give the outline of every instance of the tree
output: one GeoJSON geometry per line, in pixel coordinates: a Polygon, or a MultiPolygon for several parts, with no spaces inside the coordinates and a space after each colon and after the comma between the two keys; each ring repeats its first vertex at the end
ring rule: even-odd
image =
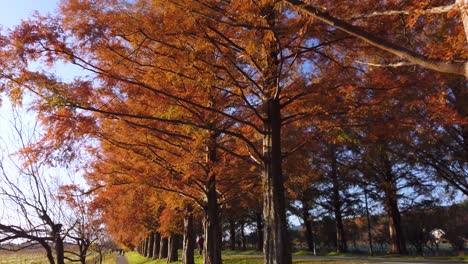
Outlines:
{"type": "Polygon", "coordinates": [[[319,195],[318,186],[318,182],[321,176],[320,171],[316,169],[316,165],[313,161],[313,153],[317,153],[313,150],[313,144],[310,143],[294,153],[293,157],[289,159],[285,162],[285,172],[291,174],[286,183],[286,189],[291,201],[289,205],[291,213],[297,216],[302,220],[305,231],[305,236],[308,250],[315,253],[315,242],[313,230],[313,216],[311,212],[314,207],[316,206],[319,195]]]}
{"type": "MultiPolygon", "coordinates": [[[[70,257],[71,256],[77,257],[79,262],[82,264],[86,264],[86,260],[93,246],[101,237],[105,237],[104,228],[99,211],[93,208],[91,200],[83,194],[84,192],[77,184],[61,186],[61,193],[57,196],[65,201],[66,201],[71,210],[70,215],[66,218],[67,226],[71,227],[66,237],[67,241],[69,241],[78,248],[78,252],[71,250],[64,250],[68,255],[65,259],[72,261],[76,261],[76,258],[70,257]]],[[[102,262],[102,253],[100,256],[102,262]]]]}
{"type": "MultiPolygon", "coordinates": [[[[435,60],[427,56],[422,55],[408,49],[395,44],[395,42],[384,39],[373,33],[350,23],[344,19],[340,19],[329,14],[326,10],[330,5],[321,9],[311,5],[306,4],[300,0],[287,0],[286,2],[313,17],[337,29],[360,39],[379,49],[389,52],[410,62],[433,70],[468,77],[468,65],[466,61],[460,62],[451,62],[448,60],[435,60]]],[[[410,28],[413,26],[417,18],[422,14],[434,14],[450,12],[451,19],[455,20],[459,27],[465,28],[457,32],[457,36],[460,40],[455,47],[456,50],[462,49],[468,39],[467,31],[468,25],[468,17],[465,8],[466,0],[457,0],[456,3],[448,6],[438,7],[440,11],[434,12],[430,12],[430,10],[420,9],[414,9],[419,5],[412,3],[407,4],[414,10],[394,11],[374,12],[370,14],[359,14],[352,17],[365,19],[375,17],[390,17],[402,14],[406,15],[415,13],[415,17],[409,20],[410,28]],[[459,12],[459,18],[453,18],[453,12],[459,12]],[[459,37],[465,33],[465,38],[459,37]]],[[[431,23],[439,23],[440,20],[429,18],[424,21],[432,27],[431,23]]],[[[353,6],[346,5],[345,8],[352,11],[353,6]]],[[[345,12],[341,11],[345,14],[349,15],[349,12],[345,12]]],[[[340,7],[334,7],[332,8],[340,9],[340,7]]],[[[359,5],[364,4],[360,1],[359,5]]],[[[404,63],[400,65],[408,65],[404,63]]]]}
{"type": "Polygon", "coordinates": [[[464,249],[465,241],[468,236],[466,230],[463,226],[466,220],[467,216],[468,203],[465,202],[458,205],[453,205],[448,208],[447,214],[448,218],[445,222],[445,236],[451,245],[454,251],[460,254],[464,254],[464,249]]]}
{"type": "MultiPolygon", "coordinates": [[[[43,120],[50,128],[49,138],[42,143],[51,151],[56,145],[69,146],[79,138],[89,134],[96,135],[96,128],[104,119],[113,118],[134,127],[149,128],[166,140],[168,135],[182,136],[174,132],[182,126],[204,130],[203,147],[208,147],[207,169],[219,164],[217,151],[221,149],[238,158],[253,157],[262,167],[264,207],[264,247],[266,263],[291,263],[291,257],[286,226],[284,188],[283,159],[301,143],[299,139],[295,143],[284,144],[284,132],[287,126],[310,115],[329,115],[325,110],[340,102],[319,101],[321,97],[314,92],[328,91],[325,97],[344,94],[350,97],[368,80],[383,71],[370,69],[368,65],[356,62],[356,58],[370,63],[373,55],[384,62],[388,57],[361,45],[348,35],[357,36],[376,46],[428,67],[464,75],[464,68],[456,63],[433,62],[367,34],[364,30],[329,15],[325,12],[301,2],[291,0],[286,2],[266,1],[255,2],[241,1],[213,3],[209,1],[161,1],[111,2],[103,1],[63,2],[59,16],[47,18],[38,17],[18,28],[2,41],[9,45],[1,53],[5,59],[2,76],[8,80],[10,94],[17,95],[20,87],[29,89],[39,96],[36,108],[41,111],[43,120]],[[42,59],[51,64],[61,60],[78,66],[90,72],[89,78],[83,77],[67,83],[42,72],[29,70],[28,63],[42,59]],[[228,149],[217,143],[230,139],[241,141],[244,147],[240,149],[228,149]],[[304,12],[330,24],[334,27],[310,19],[304,12]],[[193,122],[195,116],[201,117],[205,122],[193,122]],[[164,126],[149,126],[150,121],[164,126]],[[325,83],[334,79],[334,86],[325,83]],[[215,107],[220,101],[223,107],[215,107]]],[[[216,175],[210,170],[210,177],[205,186],[210,192],[206,211],[212,237],[216,237],[216,175]]],[[[464,57],[464,44],[458,34],[448,58],[439,58],[440,47],[433,49],[431,57],[448,60],[464,57]]],[[[220,254],[214,239],[206,239],[212,262],[220,262],[220,254]]],[[[428,38],[438,38],[442,30],[431,18],[428,23],[412,29],[412,33],[435,24],[435,31],[428,38]]],[[[397,24],[396,19],[378,19],[387,27],[377,29],[382,35],[391,31],[390,27],[397,24]]],[[[354,14],[376,5],[353,4],[345,6],[354,14]]],[[[428,73],[418,68],[417,74],[397,69],[421,82],[428,73]]],[[[461,23],[452,17],[446,25],[457,33],[461,23]]],[[[331,119],[326,123],[309,126],[338,126],[342,120],[331,119]]],[[[339,13],[341,7],[325,1],[330,12],[339,13]]],[[[421,35],[411,43],[420,50],[424,49],[421,35]]],[[[380,23],[362,22],[368,31],[380,23]]],[[[406,41],[405,34],[394,34],[396,40],[406,41]]],[[[445,82],[445,77],[440,77],[438,84],[445,82]]],[[[400,28],[408,30],[407,23],[400,28]]],[[[452,121],[461,125],[464,121],[452,121]]],[[[394,80],[386,79],[388,85],[394,80]]],[[[360,116],[359,111],[351,112],[360,116]]]]}
{"type": "Polygon", "coordinates": [[[64,240],[71,227],[64,225],[67,214],[63,204],[57,197],[57,190],[54,186],[54,180],[45,173],[53,171],[51,167],[46,166],[45,161],[38,161],[29,150],[30,146],[35,142],[38,133],[36,124],[31,128],[24,124],[17,109],[13,109],[14,118],[11,122],[13,133],[12,142],[4,141],[5,145],[2,150],[2,159],[0,163],[0,195],[6,207],[11,208],[0,220],[0,243],[22,241],[20,249],[28,248],[39,244],[46,252],[49,263],[54,264],[64,264],[64,240]],[[14,146],[18,148],[13,153],[6,146],[14,146]],[[3,155],[9,156],[8,161],[3,155]]]}

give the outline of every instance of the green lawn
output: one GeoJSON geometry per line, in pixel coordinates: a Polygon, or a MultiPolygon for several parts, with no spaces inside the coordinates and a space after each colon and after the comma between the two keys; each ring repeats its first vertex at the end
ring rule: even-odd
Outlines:
{"type": "MultiPolygon", "coordinates": [[[[260,252],[256,251],[235,251],[225,250],[222,256],[224,264],[263,264],[263,258],[260,252]]],[[[367,262],[359,261],[341,261],[338,259],[323,260],[310,258],[311,254],[310,252],[301,251],[293,254],[293,263],[302,264],[324,263],[331,264],[361,264],[367,262]]],[[[135,252],[130,252],[125,254],[130,264],[163,264],[167,263],[167,260],[152,260],[141,256],[135,252]]],[[[354,257],[367,258],[367,255],[347,254],[332,254],[329,256],[344,257],[354,257]]],[[[439,257],[429,257],[428,259],[459,260],[468,260],[468,257],[447,257],[443,258],[439,257]]],[[[195,258],[195,264],[202,264],[202,257],[196,253],[195,258]]],[[[423,257],[416,257],[400,256],[400,258],[413,259],[411,260],[424,259],[423,257]]],[[[372,257],[368,258],[367,263],[372,263],[372,257]]],[[[179,251],[179,260],[181,256],[181,251],[179,251]]],[[[181,263],[181,261],[177,261],[176,263],[181,263]]]]}
{"type": "MultiPolygon", "coordinates": [[[[48,262],[47,258],[43,249],[26,249],[24,250],[15,252],[0,250],[0,264],[47,264],[48,262]]],[[[116,264],[117,254],[111,253],[113,254],[106,254],[103,260],[103,264],[116,264]]],[[[86,259],[88,263],[94,263],[94,257],[98,257],[97,256],[90,256],[86,259]]],[[[73,263],[66,260],[65,263],[73,263]]]]}
{"type": "MultiPolygon", "coordinates": [[[[222,256],[224,264],[263,264],[263,258],[258,251],[248,251],[244,252],[234,251],[223,251],[223,256],[222,256]]],[[[168,260],[151,260],[144,257],[135,252],[130,252],[125,254],[130,264],[166,264],[168,260]]],[[[303,260],[299,259],[294,259],[293,262],[296,263],[300,263],[304,264],[309,263],[325,263],[324,261],[303,260]]],[[[201,264],[203,263],[201,255],[195,255],[195,264],[201,264]]],[[[329,261],[325,262],[329,264],[339,264],[344,262],[329,261]]],[[[346,262],[346,264],[354,264],[351,262],[346,262]]],[[[181,263],[181,261],[177,261],[179,262],[174,263],[181,263]]],[[[179,253],[179,260],[181,255],[179,253]]]]}
{"type": "Polygon", "coordinates": [[[26,250],[19,252],[0,251],[0,264],[28,263],[33,264],[38,264],[47,263],[47,260],[45,255],[43,251],[39,249],[35,250],[26,250]]]}

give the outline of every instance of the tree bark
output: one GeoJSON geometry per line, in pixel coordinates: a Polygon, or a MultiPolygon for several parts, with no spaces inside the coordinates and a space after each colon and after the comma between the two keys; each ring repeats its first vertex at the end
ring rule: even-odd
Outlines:
{"type": "Polygon", "coordinates": [[[292,259],[286,220],[284,187],[282,171],[281,132],[281,117],[280,112],[281,106],[278,98],[271,98],[265,102],[264,134],[263,137],[263,179],[264,209],[263,213],[265,221],[264,226],[264,264],[288,264],[292,263],[292,259]]]}
{"type": "Polygon", "coordinates": [[[236,233],[235,230],[236,226],[235,225],[235,221],[231,219],[228,220],[229,224],[229,228],[230,244],[230,250],[235,250],[236,246],[235,248],[236,241],[235,236],[236,233]]]}
{"type": "Polygon", "coordinates": [[[153,257],[153,253],[154,243],[155,234],[152,230],[152,232],[150,232],[149,239],[148,252],[146,257],[148,258],[152,258],[153,257]]]}
{"type": "Polygon", "coordinates": [[[55,260],[53,256],[52,249],[47,241],[43,240],[39,240],[39,244],[46,250],[46,255],[49,262],[49,264],[55,264],[55,260]]]}
{"type": "Polygon", "coordinates": [[[343,217],[341,209],[341,203],[338,191],[335,187],[333,191],[334,200],[333,203],[335,217],[335,221],[336,243],[336,252],[339,253],[344,253],[348,251],[348,247],[346,239],[346,234],[344,228],[343,221],[343,217]]]}
{"type": "Polygon", "coordinates": [[[240,234],[241,244],[241,248],[244,252],[246,249],[246,238],[244,228],[245,224],[243,220],[241,220],[240,223],[240,234]]]}
{"type": "Polygon", "coordinates": [[[372,257],[374,255],[373,250],[372,234],[371,229],[371,221],[370,214],[369,210],[368,203],[367,189],[364,189],[365,199],[365,204],[367,223],[368,238],[369,246],[369,253],[372,257]]]}
{"type": "Polygon", "coordinates": [[[157,259],[159,257],[160,251],[161,236],[160,233],[156,232],[154,234],[154,246],[152,250],[153,250],[153,259],[157,259]]]}
{"type": "Polygon", "coordinates": [[[147,257],[148,256],[149,246],[149,238],[148,236],[144,239],[144,243],[143,248],[144,246],[143,252],[143,256],[147,257]]]}
{"type": "Polygon", "coordinates": [[[398,207],[398,201],[396,188],[394,180],[390,180],[391,176],[388,176],[387,182],[384,184],[385,202],[384,202],[387,215],[389,223],[389,232],[391,240],[390,254],[407,254],[406,243],[403,234],[401,224],[401,218],[400,213],[398,207]]]}
{"type": "Polygon", "coordinates": [[[256,226],[257,224],[256,233],[257,237],[256,250],[258,251],[262,251],[263,249],[263,222],[262,213],[260,212],[256,212],[256,226]]]}
{"type": "Polygon", "coordinates": [[[184,219],[184,227],[183,246],[183,250],[182,263],[185,264],[194,264],[194,260],[195,240],[194,232],[193,219],[192,208],[188,207],[185,214],[184,219]]]}
{"type": "Polygon", "coordinates": [[[339,191],[341,187],[338,178],[338,173],[336,152],[336,148],[333,146],[331,146],[330,149],[332,159],[331,163],[332,167],[331,175],[332,179],[332,202],[335,219],[336,241],[336,253],[342,253],[347,252],[347,245],[346,236],[343,223],[342,212],[342,201],[341,196],[339,191]]]}
{"type": "Polygon", "coordinates": [[[168,246],[167,255],[168,253],[167,259],[167,263],[170,263],[178,261],[178,236],[175,234],[171,234],[168,239],[168,246]]]}
{"type": "Polygon", "coordinates": [[[207,204],[205,208],[205,212],[203,224],[204,224],[204,264],[215,264],[222,263],[221,256],[221,245],[219,216],[218,209],[216,187],[216,181],[214,176],[211,176],[207,184],[207,204]]]}
{"type": "Polygon", "coordinates": [[[315,247],[314,246],[314,240],[312,226],[312,222],[310,218],[310,212],[309,214],[310,207],[307,201],[302,201],[302,216],[304,224],[305,229],[305,233],[308,249],[311,252],[313,252],[315,247]]]}
{"type": "Polygon", "coordinates": [[[56,254],[57,264],[64,264],[65,261],[64,256],[64,247],[63,240],[61,236],[62,225],[60,224],[56,224],[52,226],[52,230],[54,238],[56,254]]]}
{"type": "MultiPolygon", "coordinates": [[[[61,237],[60,237],[56,239],[55,244],[56,256],[57,260],[57,264],[63,264],[65,263],[64,254],[64,248],[63,241],[61,237]]],[[[59,233],[58,236],[60,236],[59,233]]]]}
{"type": "Polygon", "coordinates": [[[168,238],[166,237],[162,238],[161,237],[160,244],[159,259],[162,259],[167,258],[168,250],[168,238]]]}
{"type": "MultiPolygon", "coordinates": [[[[451,89],[453,93],[455,98],[455,102],[454,104],[455,108],[460,116],[464,118],[468,118],[468,104],[466,103],[468,100],[468,90],[465,84],[465,80],[460,80],[460,82],[453,85],[452,89],[451,89]]],[[[464,161],[468,161],[468,124],[461,124],[461,130],[463,141],[462,145],[463,151],[461,155],[464,161]]],[[[455,186],[463,191],[464,189],[464,193],[468,195],[466,187],[459,187],[455,186]]]]}
{"type": "MultiPolygon", "coordinates": [[[[222,263],[221,256],[221,247],[222,243],[221,238],[221,231],[219,218],[217,193],[216,184],[216,175],[210,168],[208,172],[208,181],[205,186],[206,190],[206,204],[204,208],[204,217],[203,221],[204,229],[204,264],[218,264],[222,263]]],[[[210,140],[207,146],[208,153],[206,159],[208,165],[217,163],[217,136],[213,131],[210,136],[210,140]]]]}
{"type": "Polygon", "coordinates": [[[343,253],[347,252],[347,241],[346,239],[341,210],[335,210],[335,226],[336,230],[337,248],[337,252],[339,253],[343,253]]]}

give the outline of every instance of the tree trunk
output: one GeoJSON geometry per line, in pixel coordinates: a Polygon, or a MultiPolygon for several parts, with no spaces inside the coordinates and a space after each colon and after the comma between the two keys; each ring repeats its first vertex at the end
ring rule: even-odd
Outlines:
{"type": "Polygon", "coordinates": [[[305,201],[302,201],[302,216],[304,224],[305,229],[305,233],[308,249],[308,251],[313,252],[314,250],[314,240],[312,228],[312,222],[310,218],[310,214],[309,212],[310,208],[309,204],[305,201]]]}
{"type": "Polygon", "coordinates": [[[389,224],[389,232],[391,240],[391,245],[390,254],[407,254],[406,245],[401,226],[401,218],[400,213],[398,207],[396,187],[394,181],[389,179],[384,185],[388,188],[385,188],[385,209],[387,213],[389,224]]]}
{"type": "Polygon", "coordinates": [[[160,233],[156,232],[155,231],[154,238],[154,246],[152,250],[153,250],[153,259],[155,259],[159,257],[160,253],[160,249],[161,237],[160,233]]]}
{"type": "Polygon", "coordinates": [[[49,244],[49,243],[44,240],[40,240],[39,242],[46,251],[46,255],[49,262],[49,264],[55,264],[55,260],[53,256],[52,250],[49,244]]]}
{"type": "MultiPolygon", "coordinates": [[[[218,205],[216,186],[216,174],[210,169],[208,172],[208,181],[205,186],[206,188],[206,204],[204,208],[204,217],[203,221],[204,227],[204,264],[218,264],[222,263],[221,256],[221,247],[222,243],[221,236],[221,231],[219,218],[218,205]]],[[[216,134],[212,132],[210,136],[210,140],[207,147],[208,151],[206,159],[207,164],[215,164],[217,161],[217,138],[216,134]]]]}
{"type": "Polygon", "coordinates": [[[149,258],[152,258],[153,256],[154,240],[155,236],[155,232],[152,231],[151,233],[150,231],[149,240],[147,256],[145,257],[149,258]]]}
{"type": "MultiPolygon", "coordinates": [[[[464,84],[465,79],[460,81],[461,82],[453,84],[452,91],[455,97],[455,101],[454,106],[460,116],[464,118],[468,118],[468,106],[466,102],[468,101],[468,90],[464,84]]],[[[462,143],[463,153],[461,153],[461,157],[464,161],[468,161],[468,124],[461,124],[460,127],[461,127],[462,143]]],[[[462,191],[465,190],[464,193],[468,195],[465,188],[461,188],[462,191]]],[[[455,186],[454,187],[461,189],[459,187],[455,186]]],[[[456,0],[459,1],[461,0],[456,0]]]]}
{"type": "Polygon", "coordinates": [[[146,237],[144,240],[143,249],[143,253],[142,255],[146,257],[147,257],[149,249],[149,237],[146,237]]]}
{"type": "Polygon", "coordinates": [[[220,229],[218,209],[216,187],[216,181],[213,175],[209,180],[207,187],[208,191],[207,196],[207,204],[205,208],[205,212],[203,224],[204,224],[204,264],[215,264],[222,263],[221,256],[221,240],[220,236],[221,232],[220,229]]]}
{"type": "Polygon", "coordinates": [[[230,244],[230,250],[235,250],[235,242],[236,244],[235,233],[236,233],[235,230],[236,226],[235,225],[235,221],[231,219],[228,220],[229,224],[229,228],[230,244]]]}
{"type": "Polygon", "coordinates": [[[287,225],[285,209],[285,202],[284,187],[282,171],[281,135],[281,118],[280,111],[281,107],[279,99],[269,99],[265,104],[265,110],[263,144],[263,181],[264,209],[263,214],[265,219],[264,228],[264,264],[288,264],[292,263],[292,259],[290,246],[287,229],[287,225]]]}
{"type": "Polygon", "coordinates": [[[193,220],[192,207],[191,209],[190,207],[186,209],[186,213],[184,219],[184,227],[183,246],[183,250],[182,263],[185,264],[194,264],[194,258],[195,242],[194,231],[193,220]]]}
{"type": "Polygon", "coordinates": [[[241,244],[241,248],[244,252],[246,249],[246,238],[244,228],[245,224],[243,220],[241,220],[240,223],[240,234],[241,244]]]}
{"type": "Polygon", "coordinates": [[[55,243],[56,256],[57,260],[57,264],[63,264],[65,263],[64,256],[64,246],[62,238],[61,238],[59,233],[55,236],[57,237],[55,243]]]}
{"type": "Polygon", "coordinates": [[[368,241],[369,243],[369,253],[372,257],[373,255],[373,244],[372,240],[371,223],[370,215],[368,205],[367,189],[364,189],[365,199],[366,216],[367,220],[368,241]]]}
{"type": "Polygon", "coordinates": [[[86,262],[87,252],[90,245],[85,242],[87,241],[83,241],[83,240],[77,243],[79,243],[79,248],[80,260],[81,264],[86,264],[86,262]]]}
{"type": "Polygon", "coordinates": [[[168,238],[166,237],[162,238],[161,237],[160,244],[159,259],[162,259],[167,258],[168,248],[168,238]]]}
{"type": "Polygon", "coordinates": [[[260,212],[256,212],[256,222],[257,226],[256,231],[257,237],[256,250],[258,251],[262,251],[263,249],[263,224],[262,213],[260,212]]]}
{"type": "Polygon", "coordinates": [[[178,238],[176,234],[171,234],[168,239],[168,246],[167,255],[168,253],[167,259],[167,263],[170,263],[178,261],[178,238]]]}
{"type": "Polygon", "coordinates": [[[343,253],[347,252],[347,241],[345,235],[344,225],[343,224],[342,213],[340,209],[335,208],[334,215],[335,213],[335,223],[336,233],[337,253],[343,253]]]}
{"type": "Polygon", "coordinates": [[[330,155],[332,159],[331,164],[332,172],[331,170],[332,190],[332,202],[335,219],[336,243],[336,253],[342,253],[347,252],[347,245],[346,236],[343,223],[342,210],[343,205],[340,193],[340,189],[343,188],[340,184],[338,177],[339,172],[338,169],[336,149],[335,145],[330,145],[330,155]]]}

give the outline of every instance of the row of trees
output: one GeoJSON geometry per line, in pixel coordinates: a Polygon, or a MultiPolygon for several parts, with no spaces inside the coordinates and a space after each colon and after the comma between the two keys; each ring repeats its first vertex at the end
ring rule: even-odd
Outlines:
{"type": "Polygon", "coordinates": [[[255,208],[262,219],[264,263],[292,263],[286,216],[288,194],[301,211],[306,224],[313,206],[320,205],[333,213],[336,223],[338,251],[347,250],[342,218],[352,201],[352,189],[364,188],[381,200],[389,219],[393,253],[405,253],[406,247],[401,228],[399,201],[404,189],[411,188],[414,193],[427,193],[431,182],[442,180],[450,187],[467,194],[467,156],[466,61],[465,10],[462,3],[418,1],[334,1],[172,1],[63,1],[57,15],[31,18],[2,38],[1,65],[6,92],[18,103],[25,89],[36,95],[32,106],[47,131],[41,141],[30,149],[37,157],[67,163],[83,145],[94,159],[85,166],[87,179],[103,212],[107,227],[118,242],[134,246],[150,232],[159,229],[169,234],[180,232],[182,226],[186,227],[185,235],[189,237],[190,221],[183,225],[185,219],[196,213],[202,215],[205,240],[205,263],[221,263],[221,213],[230,208],[255,208]],[[74,64],[86,72],[67,82],[47,71],[33,69],[37,62],[54,67],[62,62],[74,64]]]}

